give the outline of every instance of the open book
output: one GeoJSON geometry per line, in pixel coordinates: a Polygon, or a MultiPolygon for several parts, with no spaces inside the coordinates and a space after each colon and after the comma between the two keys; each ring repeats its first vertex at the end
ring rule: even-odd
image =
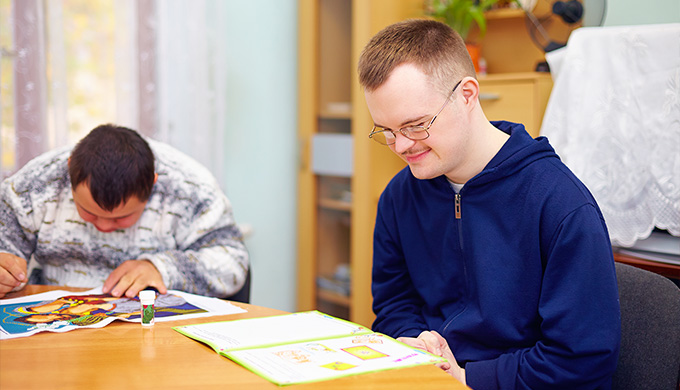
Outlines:
{"type": "Polygon", "coordinates": [[[284,385],[319,381],[357,374],[412,366],[433,364],[447,360],[416,348],[411,347],[388,336],[374,332],[363,326],[315,311],[311,311],[275,316],[172,327],[176,331],[210,346],[218,353],[234,361],[277,385],[284,385]]]}

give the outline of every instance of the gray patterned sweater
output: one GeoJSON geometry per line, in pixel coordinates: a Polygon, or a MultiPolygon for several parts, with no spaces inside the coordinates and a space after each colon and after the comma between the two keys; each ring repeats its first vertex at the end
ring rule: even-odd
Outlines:
{"type": "Polygon", "coordinates": [[[79,287],[100,287],[110,273],[124,261],[134,259],[148,259],[157,267],[167,288],[210,296],[225,297],[238,291],[244,283],[248,267],[248,253],[243,243],[241,233],[234,221],[230,203],[211,174],[197,162],[168,145],[147,139],[156,159],[157,182],[139,220],[132,227],[108,233],[99,232],[94,226],[83,221],[78,214],[73,200],[67,164],[70,147],[46,153],[27,163],[20,171],[3,181],[0,187],[0,250],[38,263],[43,270],[43,283],[79,287]]]}

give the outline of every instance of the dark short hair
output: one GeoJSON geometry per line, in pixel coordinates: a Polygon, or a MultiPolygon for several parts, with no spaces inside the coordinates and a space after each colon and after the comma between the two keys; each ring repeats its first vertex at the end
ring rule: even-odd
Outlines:
{"type": "Polygon", "coordinates": [[[385,83],[395,68],[403,64],[408,63],[415,65],[429,77],[434,87],[448,95],[455,82],[465,77],[476,77],[473,64],[464,42],[460,35],[447,25],[437,21],[425,19],[408,19],[388,26],[373,36],[364,48],[360,56],[358,64],[358,72],[360,84],[366,91],[374,91],[385,83]]]}
{"type": "Polygon", "coordinates": [[[135,131],[124,127],[111,124],[104,124],[95,128],[75,146],[71,153],[69,165],[69,170],[71,185],[74,190],[82,183],[87,184],[94,201],[104,210],[110,211],[127,201],[130,197],[135,196],[142,202],[146,201],[150,197],[155,177],[154,156],[147,142],[135,131]]]}

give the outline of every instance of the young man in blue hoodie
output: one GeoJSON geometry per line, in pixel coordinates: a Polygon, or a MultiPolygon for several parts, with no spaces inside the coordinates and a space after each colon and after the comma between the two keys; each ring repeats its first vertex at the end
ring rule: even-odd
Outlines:
{"type": "Polygon", "coordinates": [[[594,198],[559,158],[545,138],[532,139],[521,124],[487,121],[479,102],[479,84],[462,38],[445,24],[426,20],[409,20],[389,26],[370,39],[359,60],[359,77],[375,126],[369,136],[398,154],[408,165],[391,180],[380,198],[374,236],[373,283],[374,329],[448,358],[449,364],[440,367],[473,389],[610,389],[620,342],[620,316],[614,262],[606,225],[594,198]]]}

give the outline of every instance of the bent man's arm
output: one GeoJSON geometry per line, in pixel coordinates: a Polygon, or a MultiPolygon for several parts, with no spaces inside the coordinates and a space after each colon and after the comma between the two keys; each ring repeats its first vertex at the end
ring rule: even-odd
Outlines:
{"type": "Polygon", "coordinates": [[[241,232],[234,221],[229,201],[223,195],[216,198],[208,204],[204,204],[195,217],[189,217],[176,231],[177,249],[142,255],[139,260],[148,260],[156,267],[168,289],[174,289],[208,296],[227,297],[239,291],[244,284],[249,265],[249,256],[244,244],[241,232]]]}
{"type": "Polygon", "coordinates": [[[31,227],[21,225],[18,216],[26,213],[22,206],[29,198],[24,194],[23,201],[14,189],[11,181],[5,179],[0,186],[0,196],[3,200],[0,204],[0,298],[12,291],[22,288],[28,280],[27,269],[27,261],[35,249],[36,236],[32,231],[31,227]]]}

